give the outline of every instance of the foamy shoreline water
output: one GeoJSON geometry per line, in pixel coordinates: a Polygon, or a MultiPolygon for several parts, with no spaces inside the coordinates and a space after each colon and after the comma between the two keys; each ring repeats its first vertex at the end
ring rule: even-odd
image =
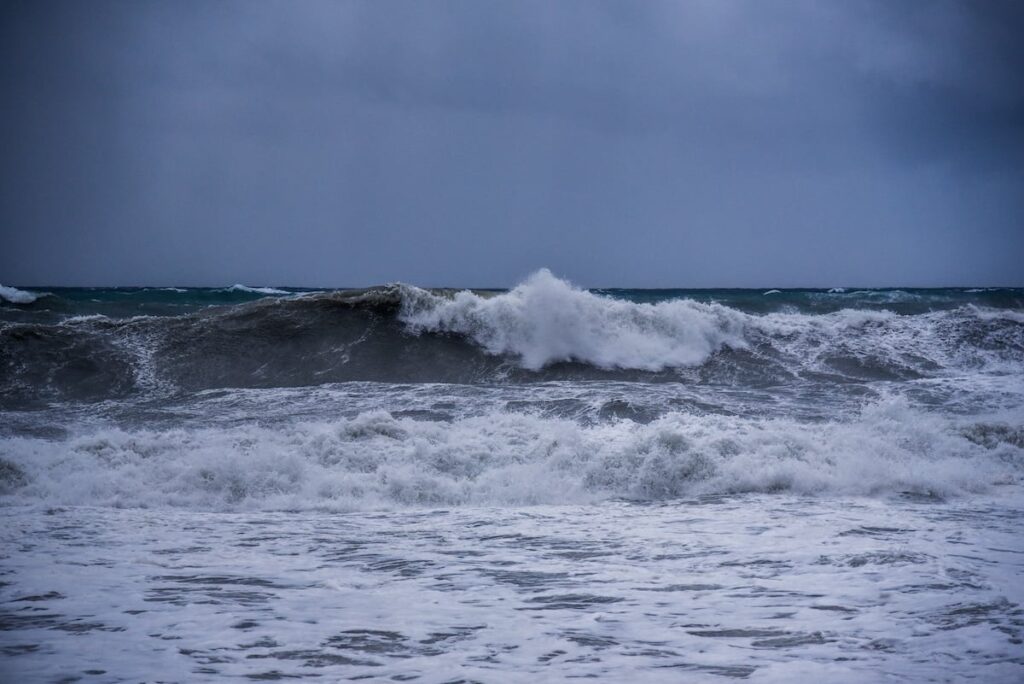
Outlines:
{"type": "Polygon", "coordinates": [[[673,412],[644,423],[622,418],[582,426],[576,420],[498,411],[459,419],[424,420],[422,415],[399,417],[380,409],[333,421],[295,422],[266,428],[253,423],[189,428],[187,422],[168,430],[122,429],[91,430],[65,439],[10,437],[3,441],[9,501],[72,505],[191,508],[198,510],[357,510],[409,505],[519,505],[585,503],[617,498],[661,500],[695,495],[785,491],[814,496],[913,493],[926,496],[962,496],[1021,481],[1023,432],[1018,422],[946,419],[911,408],[904,399],[872,403],[847,419],[818,423],[782,418],[743,418],[673,412]]]}
{"type": "Polygon", "coordinates": [[[7,508],[4,546],[19,549],[6,563],[3,646],[8,675],[25,682],[79,676],[100,681],[218,681],[226,677],[277,679],[296,677],[495,681],[560,680],[581,676],[652,681],[791,681],[798,676],[833,682],[958,680],[1016,681],[1024,670],[1020,644],[1024,625],[1024,555],[1017,526],[1024,501],[1018,489],[959,503],[869,498],[810,499],[788,495],[741,495],[642,505],[619,502],[584,507],[470,508],[339,515],[284,513],[234,514],[83,508],[7,508]]]}

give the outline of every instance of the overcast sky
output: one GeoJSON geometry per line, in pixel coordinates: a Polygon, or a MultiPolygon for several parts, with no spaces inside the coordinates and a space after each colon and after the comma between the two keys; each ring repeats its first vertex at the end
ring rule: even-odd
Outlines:
{"type": "Polygon", "coordinates": [[[433,286],[507,286],[542,266],[585,286],[1024,285],[1024,2],[858,1],[497,2],[330,2],[34,1],[0,4],[0,283],[30,285],[231,284],[318,286],[366,285],[397,280],[433,286]]]}

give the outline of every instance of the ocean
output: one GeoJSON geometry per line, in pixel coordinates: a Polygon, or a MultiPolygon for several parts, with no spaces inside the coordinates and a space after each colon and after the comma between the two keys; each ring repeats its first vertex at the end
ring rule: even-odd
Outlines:
{"type": "Polygon", "coordinates": [[[341,291],[276,288],[0,288],[0,680],[14,682],[186,682],[294,679],[443,682],[547,682],[591,677],[613,682],[1021,682],[1024,671],[1024,289],[967,287],[939,289],[584,290],[541,270],[510,290],[428,290],[404,284],[341,291]]]}

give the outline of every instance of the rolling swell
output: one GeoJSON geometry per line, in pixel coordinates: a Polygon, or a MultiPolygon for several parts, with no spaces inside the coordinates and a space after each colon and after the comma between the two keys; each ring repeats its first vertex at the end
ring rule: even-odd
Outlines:
{"type": "Polygon", "coordinates": [[[825,382],[863,382],[936,377],[955,372],[1018,372],[1024,359],[1024,314],[1017,308],[1000,309],[969,304],[905,315],[886,310],[846,308],[819,314],[787,309],[757,315],[720,303],[673,297],[644,303],[582,291],[542,270],[508,293],[428,290],[403,285],[265,298],[229,305],[207,306],[178,315],[115,317],[99,315],[0,322],[0,404],[11,409],[53,401],[121,398],[140,393],[175,393],[227,387],[295,387],[349,381],[473,383],[584,380],[668,381],[765,386],[801,379],[825,382]]]}
{"type": "Polygon", "coordinates": [[[373,380],[403,382],[442,381],[471,382],[498,362],[478,355],[466,341],[442,336],[409,337],[393,313],[394,305],[382,300],[368,303],[342,296],[318,296],[278,302],[269,299],[231,307],[219,307],[175,317],[140,317],[125,319],[78,317],[55,324],[6,324],[0,331],[0,367],[4,375],[3,394],[7,404],[37,400],[118,398],[139,391],[161,392],[190,391],[222,387],[290,387],[353,380],[373,380]]]}

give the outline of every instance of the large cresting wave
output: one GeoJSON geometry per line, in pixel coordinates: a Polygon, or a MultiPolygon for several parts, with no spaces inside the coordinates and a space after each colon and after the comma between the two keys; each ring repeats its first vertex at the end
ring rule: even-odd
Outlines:
{"type": "Polygon", "coordinates": [[[728,307],[680,299],[651,304],[637,303],[598,296],[575,288],[543,269],[507,293],[487,298],[469,291],[460,291],[450,298],[423,295],[404,298],[400,318],[415,332],[451,333],[466,336],[492,355],[513,355],[526,369],[537,370],[554,363],[576,361],[604,368],[651,370],[699,365],[723,347],[746,348],[745,316],[728,307]]]}
{"type": "MultiPolygon", "coordinates": [[[[59,298],[49,297],[43,309],[18,310],[0,324],[0,406],[16,407],[61,400],[101,400],[147,393],[171,393],[234,387],[296,387],[348,381],[472,383],[578,380],[673,381],[765,387],[798,380],[860,382],[941,377],[959,373],[1018,373],[1024,362],[1024,315],[1020,308],[995,308],[970,303],[907,315],[884,309],[844,308],[817,313],[785,308],[756,314],[720,303],[680,297],[648,303],[581,290],[543,270],[507,292],[427,290],[400,284],[368,289],[273,296],[242,303],[201,306],[176,315],[111,316],[96,314],[58,317],[59,298]]],[[[168,300],[192,295],[160,292],[168,300]]]]}

